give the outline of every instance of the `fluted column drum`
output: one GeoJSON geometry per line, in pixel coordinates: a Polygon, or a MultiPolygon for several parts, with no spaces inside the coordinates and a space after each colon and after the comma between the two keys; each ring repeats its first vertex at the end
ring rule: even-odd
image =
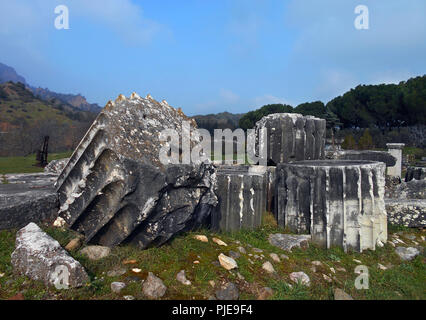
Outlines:
{"type": "Polygon", "coordinates": [[[384,201],[385,172],[386,166],[381,162],[342,160],[332,161],[326,160],[324,161],[305,161],[279,164],[276,171],[275,202],[275,214],[279,225],[298,233],[310,233],[314,242],[326,248],[336,246],[361,252],[366,249],[374,249],[378,242],[385,243],[387,239],[387,218],[384,201]]]}

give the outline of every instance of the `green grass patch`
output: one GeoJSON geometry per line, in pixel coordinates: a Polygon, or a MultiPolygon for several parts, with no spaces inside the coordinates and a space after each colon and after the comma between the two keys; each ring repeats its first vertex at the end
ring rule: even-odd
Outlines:
{"type": "MultiPolygon", "coordinates": [[[[33,155],[18,157],[0,157],[0,175],[15,173],[32,173],[43,172],[43,168],[36,166],[36,154],[31,154],[33,155]]],[[[70,150],[69,152],[57,153],[52,153],[48,155],[48,161],[56,160],[70,157],[72,152],[70,150]]],[[[2,178],[2,182],[5,183],[5,177],[4,180],[2,178]]]]}
{"type": "MultiPolygon", "coordinates": [[[[207,299],[214,294],[222,282],[233,281],[239,288],[241,299],[256,299],[260,288],[269,287],[275,291],[272,300],[328,300],[333,299],[334,288],[342,288],[356,300],[397,299],[409,299],[422,300],[426,298],[426,275],[425,258],[422,254],[412,261],[404,262],[397,256],[394,247],[388,244],[374,251],[368,250],[362,253],[350,252],[346,253],[340,248],[323,249],[311,244],[307,250],[296,249],[291,252],[285,252],[269,244],[268,239],[269,234],[288,232],[274,225],[267,224],[255,230],[243,230],[239,232],[219,234],[204,230],[180,235],[162,247],[142,250],[130,245],[115,247],[107,258],[97,261],[91,261],[76,251],[69,253],[84,266],[90,276],[90,283],[81,288],[59,291],[23,276],[13,275],[10,256],[14,248],[16,230],[0,231],[0,272],[5,274],[0,279],[0,299],[7,299],[21,292],[25,298],[38,300],[51,299],[77,300],[82,299],[88,300],[123,299],[123,295],[131,295],[138,299],[145,299],[142,293],[142,282],[150,271],[161,278],[167,287],[167,291],[163,299],[207,299]],[[220,253],[229,254],[230,249],[237,252],[240,245],[248,252],[237,259],[238,270],[228,271],[218,265],[217,260],[220,253]],[[369,270],[369,290],[357,290],[354,285],[357,275],[354,271],[358,264],[354,259],[360,260],[369,270]],[[310,276],[311,283],[310,287],[293,283],[289,277],[290,273],[302,271],[310,276]],[[110,289],[112,281],[124,281],[128,286],[119,294],[113,294],[110,289]],[[185,270],[187,278],[192,282],[192,286],[184,286],[176,280],[176,274],[181,270],[185,270]],[[264,261],[270,261],[276,270],[275,274],[268,274],[261,268],[264,261]],[[271,253],[284,254],[289,258],[278,263],[269,258],[271,253]],[[126,268],[126,274],[109,277],[108,271],[126,268]],[[197,234],[206,235],[209,239],[208,243],[201,242],[193,238],[197,234]],[[227,243],[227,247],[217,245],[211,240],[215,236],[227,243]],[[333,282],[329,283],[323,279],[323,274],[333,277],[333,282]],[[321,261],[322,265],[312,270],[314,260],[321,261]],[[137,263],[128,265],[122,262],[134,259],[137,263]],[[378,269],[378,262],[389,268],[385,270],[378,269]],[[131,268],[140,268],[142,273],[132,273],[131,268]],[[253,248],[263,249],[263,253],[254,253],[253,248]],[[237,273],[246,279],[241,281],[237,273]],[[256,260],[255,254],[263,257],[256,260]],[[210,281],[214,281],[215,285],[211,286],[210,281]]],[[[389,239],[395,234],[408,245],[414,246],[410,239],[415,235],[415,239],[424,249],[423,232],[413,229],[389,226],[389,239]]],[[[77,235],[73,231],[44,227],[45,231],[64,246],[77,235]]]]}

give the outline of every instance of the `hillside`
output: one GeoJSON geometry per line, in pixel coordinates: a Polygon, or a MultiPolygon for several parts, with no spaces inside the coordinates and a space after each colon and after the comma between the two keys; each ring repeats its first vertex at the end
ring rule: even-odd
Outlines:
{"type": "Polygon", "coordinates": [[[53,92],[46,88],[37,88],[28,84],[23,76],[19,75],[13,68],[4,64],[0,63],[0,84],[8,82],[23,83],[27,89],[31,91],[35,96],[40,98],[43,100],[50,100],[54,99],[58,100],[64,104],[66,104],[83,111],[89,111],[94,113],[98,113],[101,111],[102,107],[95,103],[92,104],[87,101],[85,97],[80,94],[65,94],[53,92]]]}
{"type": "Polygon", "coordinates": [[[77,143],[96,116],[96,114],[88,111],[82,111],[57,99],[53,99],[49,101],[43,100],[37,97],[22,83],[7,82],[0,85],[0,155],[4,156],[17,155],[27,155],[36,151],[39,147],[44,136],[51,136],[50,151],[64,151],[75,147],[77,143]]]}
{"type": "Polygon", "coordinates": [[[53,92],[46,88],[45,89],[41,88],[35,88],[31,87],[30,89],[34,94],[36,96],[44,100],[49,100],[56,99],[63,102],[68,104],[80,110],[85,111],[89,111],[95,113],[99,113],[102,108],[97,104],[92,104],[87,101],[85,97],[79,94],[75,95],[71,94],[62,94],[53,92]]]}
{"type": "Polygon", "coordinates": [[[1,63],[0,61],[0,83],[4,83],[9,81],[16,82],[20,82],[25,84],[26,86],[26,82],[24,78],[24,77],[21,76],[17,74],[15,70],[11,67],[1,63]]]}
{"type": "Polygon", "coordinates": [[[95,118],[92,113],[80,111],[58,100],[54,100],[48,101],[38,98],[21,83],[8,82],[0,85],[0,118],[2,123],[8,123],[12,126],[18,126],[41,120],[53,120],[59,123],[66,123],[70,124],[74,121],[80,122],[91,121],[95,118]]]}

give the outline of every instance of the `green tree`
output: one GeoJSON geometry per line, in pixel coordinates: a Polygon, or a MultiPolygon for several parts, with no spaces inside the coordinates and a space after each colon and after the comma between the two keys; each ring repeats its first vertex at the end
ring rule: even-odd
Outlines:
{"type": "Polygon", "coordinates": [[[357,145],[354,137],[352,136],[354,135],[348,134],[350,135],[346,135],[344,140],[342,144],[342,148],[346,150],[353,150],[357,148],[357,145]]]}
{"type": "Polygon", "coordinates": [[[291,105],[275,104],[269,104],[271,105],[266,105],[254,111],[251,111],[246,114],[240,119],[239,124],[240,128],[245,130],[254,128],[257,121],[258,121],[267,115],[277,113],[294,113],[294,109],[291,105]]]}
{"type": "Polygon", "coordinates": [[[368,128],[364,130],[363,134],[359,140],[358,145],[359,149],[364,150],[374,149],[373,139],[368,128]]]}

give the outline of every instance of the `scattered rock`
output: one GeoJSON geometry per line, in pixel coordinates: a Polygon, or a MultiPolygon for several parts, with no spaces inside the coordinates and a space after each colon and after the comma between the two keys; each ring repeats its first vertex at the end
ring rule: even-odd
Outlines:
{"type": "Polygon", "coordinates": [[[246,254],[246,252],[245,248],[244,248],[240,246],[239,245],[238,249],[241,254],[246,254]]]}
{"type": "Polygon", "coordinates": [[[282,255],[281,253],[280,258],[284,260],[289,260],[289,257],[287,255],[283,254],[282,255]]]}
{"type": "Polygon", "coordinates": [[[196,260],[192,263],[195,264],[200,264],[200,261],[196,260]]]}
{"type": "Polygon", "coordinates": [[[413,260],[416,256],[420,254],[420,252],[417,248],[411,247],[397,247],[395,251],[397,251],[396,252],[402,260],[407,261],[413,260]]]}
{"type": "Polygon", "coordinates": [[[66,222],[63,218],[59,217],[54,221],[53,226],[59,228],[63,228],[65,226],[66,222]]]}
{"type": "Polygon", "coordinates": [[[111,291],[117,294],[119,294],[126,286],[126,284],[122,282],[112,282],[111,285],[111,291]]]}
{"type": "Polygon", "coordinates": [[[317,270],[315,266],[313,266],[309,269],[314,273],[318,272],[317,271],[317,270]]]}
{"type": "Polygon", "coordinates": [[[94,261],[102,259],[110,255],[111,251],[111,248],[102,246],[88,246],[79,251],[81,252],[80,253],[88,257],[89,259],[94,261]]]}
{"type": "Polygon", "coordinates": [[[281,261],[278,255],[274,253],[271,253],[270,256],[272,260],[278,263],[282,262],[281,261]]]}
{"type": "Polygon", "coordinates": [[[346,269],[342,267],[337,267],[336,270],[342,272],[346,272],[346,269]]]}
{"type": "Polygon", "coordinates": [[[202,242],[207,242],[209,241],[207,237],[204,235],[197,235],[193,237],[195,238],[194,239],[198,240],[202,242]]]}
{"type": "Polygon", "coordinates": [[[49,173],[58,174],[59,175],[69,161],[69,158],[63,158],[65,159],[54,160],[50,161],[46,167],[44,167],[44,171],[45,173],[49,173]]]}
{"type": "Polygon", "coordinates": [[[335,269],[332,267],[330,267],[330,271],[334,274],[336,273],[335,269]]]}
{"type": "Polygon", "coordinates": [[[330,283],[332,282],[332,279],[328,276],[324,274],[323,275],[324,280],[325,280],[330,283]]]}
{"type": "Polygon", "coordinates": [[[272,264],[268,261],[266,262],[262,265],[262,267],[266,272],[270,273],[274,273],[275,271],[275,270],[272,264]]]}
{"type": "Polygon", "coordinates": [[[353,298],[351,296],[341,289],[338,288],[334,290],[334,299],[337,300],[353,300],[353,298]]]}
{"type": "Polygon", "coordinates": [[[379,269],[384,270],[388,270],[386,269],[388,268],[383,265],[379,263],[377,264],[379,265],[377,265],[379,269]]]}
{"type": "Polygon", "coordinates": [[[77,237],[73,239],[66,245],[65,249],[68,251],[74,251],[80,248],[83,243],[83,241],[82,237],[77,237]]]}
{"type": "Polygon", "coordinates": [[[133,259],[129,259],[131,260],[125,260],[121,263],[125,265],[132,264],[136,264],[137,262],[137,260],[133,259]]]}
{"type": "Polygon", "coordinates": [[[290,280],[291,280],[296,283],[299,283],[303,285],[310,286],[310,279],[308,275],[306,273],[302,272],[294,272],[290,274],[290,280]]]}
{"type": "Polygon", "coordinates": [[[125,268],[118,268],[107,272],[107,276],[110,277],[116,277],[124,275],[127,271],[125,268]]]}
{"type": "Polygon", "coordinates": [[[256,253],[263,253],[263,250],[258,248],[252,248],[252,251],[256,253]]]}
{"type": "Polygon", "coordinates": [[[227,244],[221,240],[217,238],[213,238],[212,241],[217,244],[221,246],[227,246],[227,244]]]}
{"type": "Polygon", "coordinates": [[[144,282],[142,286],[142,290],[144,295],[146,296],[150,299],[158,299],[164,296],[166,292],[167,288],[164,284],[162,280],[154,275],[153,273],[149,272],[147,278],[144,282]]]}
{"type": "Polygon", "coordinates": [[[230,270],[234,269],[239,267],[238,266],[236,262],[233,258],[227,256],[221,253],[218,257],[220,265],[227,270],[230,270]]]}
{"type": "Polygon", "coordinates": [[[416,240],[416,236],[411,234],[407,235],[406,234],[406,238],[410,240],[416,240]]]}
{"type": "Polygon", "coordinates": [[[178,281],[184,285],[188,286],[191,285],[191,281],[190,281],[186,278],[185,271],[186,270],[181,270],[177,275],[176,277],[177,281],[178,281]]]}
{"type": "Polygon", "coordinates": [[[131,271],[135,273],[140,273],[143,271],[141,269],[137,268],[132,268],[131,271]]]}
{"type": "Polygon", "coordinates": [[[4,277],[5,274],[4,273],[0,273],[0,278],[4,277]]]}
{"type": "Polygon", "coordinates": [[[255,263],[250,259],[248,259],[248,262],[253,265],[255,263]]]}
{"type": "Polygon", "coordinates": [[[216,291],[216,298],[219,300],[238,300],[239,298],[239,293],[238,289],[234,283],[230,282],[222,286],[220,289],[216,291]]]}
{"type": "Polygon", "coordinates": [[[209,282],[210,286],[215,287],[215,281],[211,280],[209,282]]]}
{"type": "Polygon", "coordinates": [[[361,264],[363,263],[359,260],[355,259],[353,259],[353,261],[359,264],[361,264]]]}
{"type": "Polygon", "coordinates": [[[84,285],[89,279],[88,275],[79,262],[74,259],[61,247],[59,243],[44,232],[34,223],[31,223],[18,231],[16,237],[16,248],[11,257],[11,262],[15,272],[19,274],[23,274],[34,280],[40,280],[49,285],[53,285],[61,279],[58,276],[64,272],[63,267],[68,271],[68,283],[60,283],[72,287],[79,287],[84,285]]]}
{"type": "Polygon", "coordinates": [[[395,243],[394,243],[391,241],[386,242],[395,248],[396,247],[395,243]]]}
{"type": "Polygon", "coordinates": [[[318,261],[312,261],[312,264],[316,266],[322,266],[322,262],[318,261]]]}
{"type": "Polygon", "coordinates": [[[127,296],[123,296],[124,299],[129,301],[134,300],[136,299],[134,297],[130,295],[125,295],[127,296]]]}
{"type": "Polygon", "coordinates": [[[264,287],[260,289],[259,292],[257,299],[258,300],[266,300],[273,296],[274,292],[271,288],[267,287],[264,287]]]}
{"type": "Polygon", "coordinates": [[[280,234],[270,234],[268,240],[270,244],[279,248],[286,251],[290,251],[294,248],[299,248],[306,249],[309,245],[309,241],[311,240],[311,236],[309,235],[300,235],[280,234]]]}
{"type": "Polygon", "coordinates": [[[229,250],[229,256],[234,259],[237,259],[241,257],[241,254],[237,252],[231,250],[230,252],[229,250]]]}

